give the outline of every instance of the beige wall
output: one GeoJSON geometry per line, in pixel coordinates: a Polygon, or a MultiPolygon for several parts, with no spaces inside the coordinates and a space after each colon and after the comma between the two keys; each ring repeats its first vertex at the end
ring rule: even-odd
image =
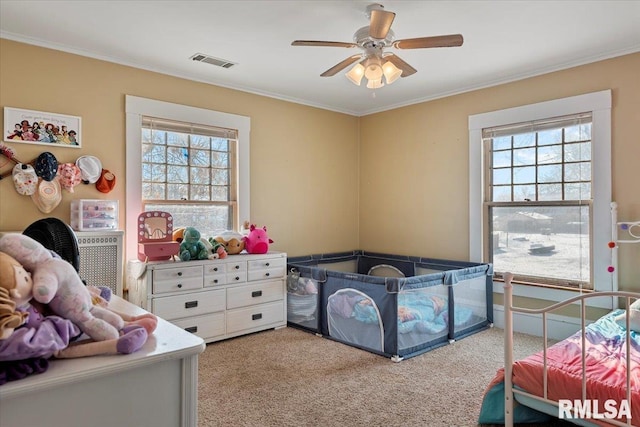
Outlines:
{"type": "MultiPolygon", "coordinates": [[[[638,135],[640,118],[640,54],[633,54],[541,76],[368,116],[361,119],[360,154],[360,248],[367,250],[382,250],[393,253],[454,259],[468,259],[469,241],[468,201],[469,197],[468,116],[491,111],[608,89],[613,92],[612,127],[613,198],[619,204],[619,220],[640,220],[640,146],[638,135]]],[[[620,266],[620,287],[626,290],[640,290],[640,245],[628,245],[619,250],[620,266]]]]}
{"type": "MultiPolygon", "coordinates": [[[[251,221],[268,227],[275,248],[293,255],[348,250],[355,248],[440,258],[468,259],[468,115],[606,89],[613,89],[613,198],[618,202],[620,219],[640,219],[640,146],[637,142],[637,125],[640,121],[640,53],[455,96],[359,118],[123,66],[0,39],[0,105],[78,115],[83,119],[83,146],[79,150],[55,147],[50,150],[62,161],[73,161],[80,155],[97,155],[119,180],[114,191],[105,196],[89,186],[77,186],[74,194],[65,193],[62,204],[49,215],[68,220],[70,199],[79,198],[112,198],[120,200],[122,225],[125,214],[138,216],[138,212],[124,212],[125,166],[124,96],[128,94],[232,113],[251,117],[251,221]],[[40,67],[25,66],[36,58],[40,67]]],[[[0,181],[0,230],[18,230],[43,216],[27,197],[17,195],[11,182],[0,181]]],[[[640,290],[640,245],[620,250],[622,288],[640,290]]],[[[48,147],[11,143],[20,158],[28,161],[48,147]]]]}
{"type": "MultiPolygon", "coordinates": [[[[15,143],[7,143],[22,161],[29,161],[48,149],[62,162],[74,161],[80,155],[94,155],[101,159],[104,167],[115,173],[117,180],[115,190],[108,194],[99,193],[94,186],[77,186],[73,194],[65,192],[62,203],[50,215],[69,222],[70,200],[100,198],[119,199],[121,209],[120,222],[123,228],[125,215],[136,215],[140,212],[125,212],[125,94],[133,95],[242,115],[251,117],[251,219],[253,223],[267,226],[270,237],[274,240],[273,249],[300,256],[314,252],[350,250],[358,246],[358,184],[358,118],[351,116],[186,80],[74,55],[0,39],[0,106],[5,106],[82,116],[82,149],[77,149],[15,143]]],[[[0,181],[0,230],[19,230],[45,215],[38,210],[28,197],[17,195],[10,178],[0,181]]]]}

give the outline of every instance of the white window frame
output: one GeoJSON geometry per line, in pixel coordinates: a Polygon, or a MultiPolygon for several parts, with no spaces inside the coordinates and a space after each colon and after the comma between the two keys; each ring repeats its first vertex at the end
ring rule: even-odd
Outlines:
{"type": "MultiPolygon", "coordinates": [[[[240,224],[250,218],[250,117],[226,113],[195,107],[127,95],[125,101],[126,123],[126,230],[137,230],[137,217],[142,211],[142,143],[141,139],[142,131],[142,116],[148,116],[238,130],[238,163],[236,180],[239,192],[237,216],[234,222],[240,224]]],[[[132,259],[137,257],[137,234],[129,231],[126,235],[126,259],[132,259]]]]}
{"type": "MultiPolygon", "coordinates": [[[[469,116],[469,199],[470,261],[482,262],[484,257],[483,234],[486,228],[483,219],[484,163],[483,154],[482,129],[591,111],[592,115],[592,193],[593,200],[592,221],[592,244],[593,250],[591,256],[595,291],[617,290],[617,286],[607,268],[611,261],[611,251],[607,244],[611,239],[610,205],[612,196],[611,185],[611,90],[597,92],[479,114],[469,116]]],[[[524,285],[514,287],[513,295],[554,301],[558,301],[575,296],[576,291],[524,285]]],[[[597,298],[590,300],[595,307],[614,308],[614,298],[597,298]]],[[[503,282],[494,282],[494,292],[503,293],[503,282]]]]}

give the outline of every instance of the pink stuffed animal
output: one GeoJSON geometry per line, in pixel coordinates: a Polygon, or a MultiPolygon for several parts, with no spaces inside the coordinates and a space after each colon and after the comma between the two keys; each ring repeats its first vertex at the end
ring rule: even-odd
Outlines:
{"type": "Polygon", "coordinates": [[[260,229],[253,224],[250,227],[249,235],[242,238],[245,242],[245,250],[250,254],[264,254],[268,252],[269,244],[274,242],[269,238],[267,234],[267,230],[266,226],[260,229]]]}
{"type": "MultiPolygon", "coordinates": [[[[81,280],[78,274],[71,264],[59,258],[54,257],[50,251],[37,241],[25,235],[15,233],[6,234],[0,238],[0,250],[16,259],[26,269],[31,272],[33,281],[33,299],[40,303],[47,304],[54,314],[70,320],[92,339],[98,341],[117,339],[125,324],[122,316],[110,310],[92,303],[92,295],[81,280]]],[[[149,319],[150,325],[144,325],[153,331],[157,318],[149,319]]],[[[139,319],[143,324],[147,319],[139,319]]]]}

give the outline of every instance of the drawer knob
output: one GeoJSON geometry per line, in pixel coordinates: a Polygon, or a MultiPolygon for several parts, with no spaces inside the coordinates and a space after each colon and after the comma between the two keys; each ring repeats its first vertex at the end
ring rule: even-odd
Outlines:
{"type": "Polygon", "coordinates": [[[259,314],[253,314],[252,316],[252,320],[258,320],[262,318],[262,313],[257,313],[259,314]]]}
{"type": "Polygon", "coordinates": [[[214,283],[218,284],[216,283],[218,283],[218,279],[214,279],[213,282],[214,283]]]}
{"type": "Polygon", "coordinates": [[[269,277],[270,275],[270,273],[268,272],[264,274],[266,275],[264,276],[269,277]]]}
{"type": "Polygon", "coordinates": [[[240,279],[240,277],[236,276],[235,279],[237,281],[241,280],[240,279]]]}
{"type": "Polygon", "coordinates": [[[198,300],[194,301],[185,302],[185,309],[193,308],[197,308],[198,306],[198,300]]]}
{"type": "Polygon", "coordinates": [[[236,264],[235,269],[239,269],[240,267],[241,266],[237,265],[236,264]]]}
{"type": "Polygon", "coordinates": [[[217,266],[216,268],[215,266],[213,269],[214,272],[217,272],[218,270],[217,266]]]}
{"type": "Polygon", "coordinates": [[[253,291],[251,295],[253,297],[258,297],[262,296],[262,291],[260,290],[258,291],[253,291]]]}
{"type": "Polygon", "coordinates": [[[182,276],[183,273],[180,271],[176,274],[179,276],[182,276]]]}
{"type": "Polygon", "coordinates": [[[265,262],[267,263],[265,264],[267,267],[271,265],[270,264],[269,262],[265,262]]]}
{"type": "Polygon", "coordinates": [[[178,289],[179,288],[182,288],[182,284],[177,284],[178,289]]]}

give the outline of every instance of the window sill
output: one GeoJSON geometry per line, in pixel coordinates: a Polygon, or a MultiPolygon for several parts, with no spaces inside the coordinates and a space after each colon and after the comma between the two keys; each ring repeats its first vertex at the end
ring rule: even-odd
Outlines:
{"type": "MultiPolygon", "coordinates": [[[[562,301],[576,296],[580,294],[580,289],[563,288],[550,286],[544,286],[540,285],[536,286],[513,283],[513,296],[532,298],[554,302],[562,301]]],[[[613,298],[591,298],[586,300],[586,306],[610,309],[614,308],[613,298]]],[[[493,280],[493,293],[504,294],[504,282],[501,280],[493,280]]],[[[582,293],[593,293],[593,290],[583,290],[582,293]]]]}

